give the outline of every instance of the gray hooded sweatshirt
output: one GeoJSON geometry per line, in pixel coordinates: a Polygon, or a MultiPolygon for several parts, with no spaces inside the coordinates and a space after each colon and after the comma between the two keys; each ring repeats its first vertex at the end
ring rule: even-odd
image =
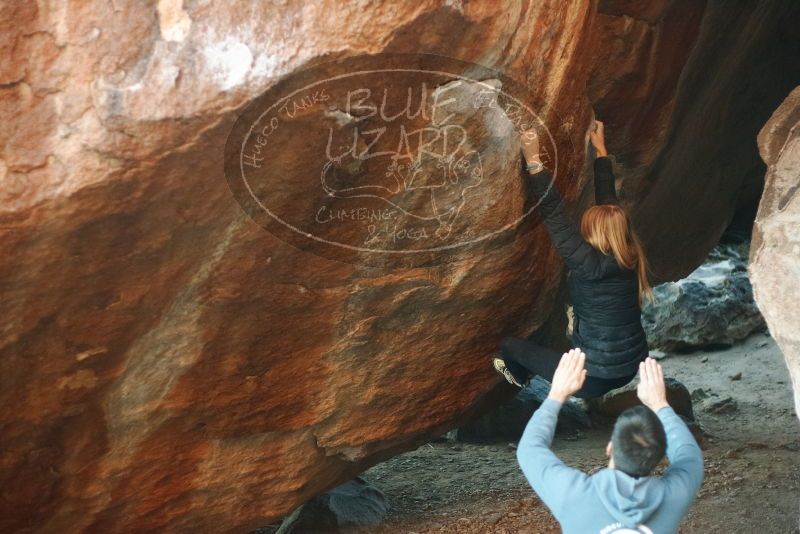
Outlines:
{"type": "Polygon", "coordinates": [[[605,468],[590,476],[576,469],[566,466],[550,449],[561,405],[558,401],[548,398],[534,414],[524,432],[517,450],[517,457],[523,472],[532,487],[559,522],[565,534],[610,533],[627,533],[664,534],[677,532],[682,519],[695,499],[703,478],[703,463],[701,450],[683,421],[669,406],[656,412],[663,425],[667,436],[667,455],[670,465],[660,477],[653,476],[635,478],[615,469],[605,468]]]}

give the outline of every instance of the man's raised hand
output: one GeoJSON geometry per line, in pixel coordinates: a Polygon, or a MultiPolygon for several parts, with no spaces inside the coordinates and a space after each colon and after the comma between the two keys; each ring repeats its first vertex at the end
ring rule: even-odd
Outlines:
{"type": "Polygon", "coordinates": [[[562,355],[557,368],[553,376],[551,389],[548,397],[563,403],[572,395],[582,387],[586,377],[586,370],[584,367],[585,359],[585,355],[580,348],[575,348],[562,355]]]}
{"type": "Polygon", "coordinates": [[[637,395],[643,404],[655,412],[668,405],[666,394],[666,389],[662,367],[656,360],[649,357],[640,363],[639,369],[640,381],[637,387],[637,395]]]}

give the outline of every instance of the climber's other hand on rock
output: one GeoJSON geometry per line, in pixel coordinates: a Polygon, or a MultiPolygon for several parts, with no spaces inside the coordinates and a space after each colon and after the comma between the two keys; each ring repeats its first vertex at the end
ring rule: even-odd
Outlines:
{"type": "Polygon", "coordinates": [[[597,157],[603,157],[607,156],[607,151],[605,143],[604,130],[604,123],[598,120],[596,120],[592,129],[589,135],[590,140],[596,151],[597,157]]]}
{"type": "Polygon", "coordinates": [[[584,367],[585,359],[585,355],[580,348],[575,348],[562,355],[552,380],[552,385],[548,398],[554,399],[563,404],[567,399],[581,388],[586,378],[586,370],[584,367]]]}
{"type": "Polygon", "coordinates": [[[539,136],[537,132],[534,128],[531,128],[520,132],[520,140],[523,154],[527,164],[529,165],[535,163],[540,162],[540,147],[539,136]]]}

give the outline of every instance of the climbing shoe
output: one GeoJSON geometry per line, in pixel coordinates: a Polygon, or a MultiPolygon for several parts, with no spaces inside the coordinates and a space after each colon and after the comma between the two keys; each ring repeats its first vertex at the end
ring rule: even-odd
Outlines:
{"type": "Polygon", "coordinates": [[[500,358],[493,358],[493,365],[496,371],[502,375],[511,384],[521,388],[524,387],[514,377],[512,373],[507,368],[504,361],[500,358]]]}

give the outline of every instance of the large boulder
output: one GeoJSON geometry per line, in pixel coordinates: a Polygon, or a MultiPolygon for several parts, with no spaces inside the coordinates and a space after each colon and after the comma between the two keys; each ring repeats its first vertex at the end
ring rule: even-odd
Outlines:
{"type": "Polygon", "coordinates": [[[642,309],[642,321],[650,347],[670,351],[681,351],[713,346],[728,346],[746,338],[754,332],[765,329],[764,320],[753,299],[752,290],[747,271],[747,247],[744,243],[739,245],[719,245],[712,250],[707,260],[687,277],[675,282],[668,282],[654,287],[654,302],[646,302],[642,309]]]}
{"type": "MultiPolygon", "coordinates": [[[[791,81],[799,6],[794,0],[748,3],[691,0],[509,3],[473,2],[325,3],[161,0],[157,2],[87,0],[82,2],[2,2],[0,44],[7,61],[0,62],[0,181],[0,316],[0,531],[81,532],[245,532],[266,524],[380,461],[439,435],[509,397],[488,362],[504,335],[524,336],[545,324],[551,342],[563,341],[563,267],[536,215],[513,225],[530,203],[520,173],[513,129],[489,108],[471,113],[456,98],[453,112],[471,121],[467,131],[483,164],[484,193],[470,197],[463,219],[478,233],[508,226],[491,245],[462,256],[445,251],[428,263],[386,267],[366,253],[331,257],[317,240],[306,247],[256,223],[259,214],[244,212],[224,175],[226,141],[240,114],[274,90],[301,82],[308,66],[350,75],[383,53],[427,52],[497,69],[527,89],[528,100],[552,134],[549,150],[558,161],[557,185],[577,210],[591,198],[584,145],[593,110],[609,122],[609,145],[626,177],[621,186],[655,266],[666,277],[683,276],[696,267],[727,224],[743,192],[758,174],[758,156],[745,149],[791,81]]],[[[346,94],[327,93],[292,101],[291,118],[262,169],[287,171],[283,181],[270,182],[269,199],[304,224],[320,211],[320,160],[307,151],[325,140],[313,123],[344,133],[364,116],[350,113],[346,94]]],[[[348,207],[329,220],[326,237],[353,242],[362,237],[361,213],[348,207]]],[[[349,190],[354,177],[395,178],[358,161],[341,161],[330,196],[349,190]]],[[[407,102],[406,85],[396,83],[384,113],[396,112],[407,102]]],[[[434,84],[442,92],[455,88],[471,96],[474,85],[434,84]]],[[[478,168],[475,159],[466,158],[457,172],[478,168]]],[[[409,73],[407,83],[419,87],[425,76],[409,73]]],[[[354,142],[364,149],[374,139],[362,134],[354,142]]],[[[437,177],[435,160],[421,169],[437,177]]]]}
{"type": "Polygon", "coordinates": [[[800,246],[800,197],[797,193],[800,188],[800,87],[796,87],[787,97],[764,126],[758,137],[758,145],[762,156],[768,167],[764,194],[760,204],[753,234],[749,269],[756,301],[765,318],[771,333],[785,356],[795,395],[795,410],[800,418],[800,326],[800,246]]]}

